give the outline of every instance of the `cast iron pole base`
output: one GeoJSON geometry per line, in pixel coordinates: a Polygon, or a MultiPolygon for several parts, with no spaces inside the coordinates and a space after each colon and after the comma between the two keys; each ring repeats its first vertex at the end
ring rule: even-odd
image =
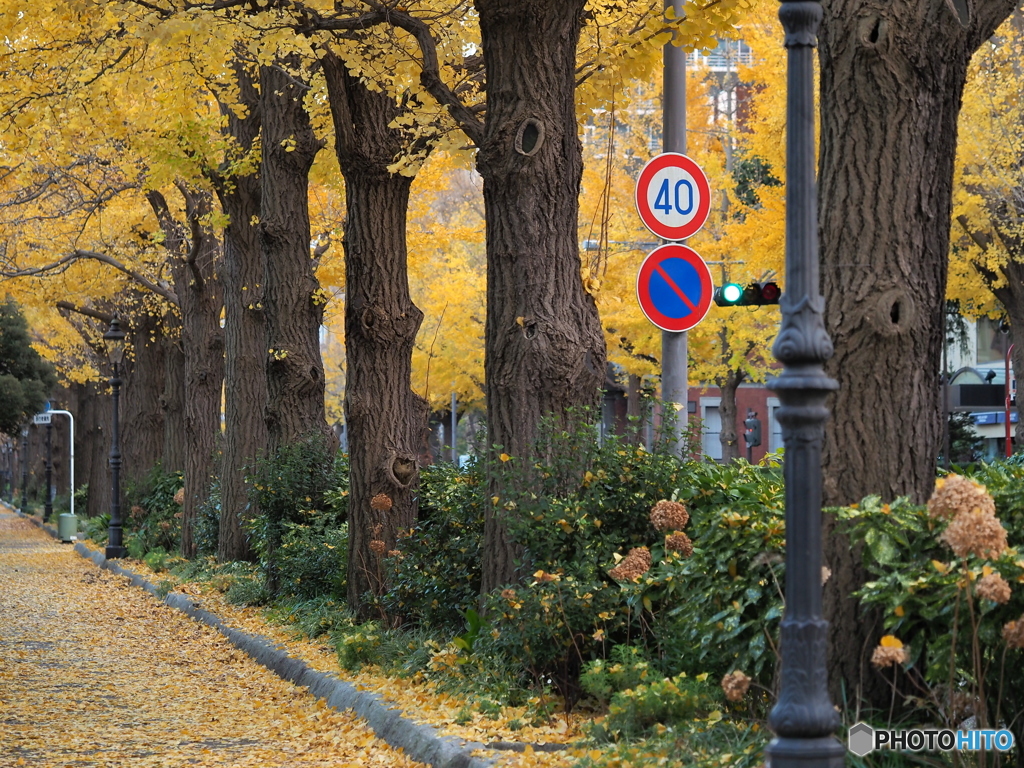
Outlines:
{"type": "Polygon", "coordinates": [[[108,559],[121,559],[127,557],[127,551],[125,547],[121,546],[107,546],[105,549],[105,557],[108,559]]]}
{"type": "Polygon", "coordinates": [[[845,766],[846,749],[835,737],[827,736],[813,739],[781,737],[772,740],[766,750],[769,768],[841,768],[845,766]]]}

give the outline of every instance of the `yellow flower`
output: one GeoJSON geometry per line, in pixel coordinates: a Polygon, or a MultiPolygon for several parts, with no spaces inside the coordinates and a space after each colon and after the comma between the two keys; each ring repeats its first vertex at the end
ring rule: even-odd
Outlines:
{"type": "Polygon", "coordinates": [[[502,453],[501,455],[500,453],[499,459],[503,462],[508,462],[511,458],[511,456],[506,453],[502,453]]]}

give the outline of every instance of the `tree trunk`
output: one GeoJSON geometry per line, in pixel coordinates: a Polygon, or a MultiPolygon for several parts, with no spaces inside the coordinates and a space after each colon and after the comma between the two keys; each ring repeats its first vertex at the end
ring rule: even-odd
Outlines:
{"type": "Polygon", "coordinates": [[[106,385],[88,383],[71,385],[73,402],[69,409],[76,414],[76,476],[78,485],[88,484],[86,508],[77,512],[90,518],[110,511],[111,481],[109,474],[109,437],[112,421],[112,402],[106,385]]]}
{"type": "Polygon", "coordinates": [[[345,179],[346,202],[345,249],[346,289],[345,320],[346,346],[346,377],[345,410],[350,457],[348,604],[361,617],[368,618],[362,595],[382,592],[383,557],[398,546],[397,533],[415,523],[419,464],[417,458],[427,425],[427,403],[410,388],[412,349],[424,314],[411,302],[407,273],[406,218],[412,178],[388,172],[388,168],[406,148],[402,131],[389,127],[400,111],[388,94],[369,90],[345,70],[343,62],[330,53],[323,60],[335,129],[338,160],[345,179]],[[384,552],[375,552],[370,543],[383,542],[384,552]]]}
{"type": "MultiPolygon", "coordinates": [[[[179,338],[175,339],[164,338],[165,379],[161,402],[164,424],[163,459],[162,466],[166,472],[176,472],[185,470],[187,448],[185,436],[185,371],[186,361],[179,332],[179,338]]],[[[173,320],[178,321],[166,314],[164,320],[165,325],[173,320]]]]}
{"type": "MultiPolygon", "coordinates": [[[[720,405],[719,410],[721,423],[720,440],[722,448],[722,463],[732,462],[741,457],[741,447],[737,432],[737,417],[736,394],[739,386],[745,378],[744,370],[731,369],[725,376],[716,378],[716,383],[720,389],[720,405]]],[[[744,459],[746,456],[746,444],[744,440],[742,447],[744,459]]]]}
{"type": "MultiPolygon", "coordinates": [[[[266,352],[268,348],[265,307],[266,265],[260,244],[256,225],[261,209],[260,179],[256,173],[233,173],[213,179],[221,205],[230,220],[224,231],[224,249],[221,273],[224,297],[225,317],[224,333],[225,363],[224,405],[225,419],[220,482],[221,505],[217,556],[220,561],[249,560],[252,556],[243,522],[259,514],[254,502],[249,499],[245,481],[246,467],[258,456],[265,455],[267,446],[266,406],[267,402],[266,352]]],[[[248,110],[240,117],[225,103],[220,104],[221,113],[226,119],[226,134],[233,139],[237,148],[219,172],[226,175],[230,166],[250,153],[260,132],[261,116],[258,91],[242,64],[235,68],[239,90],[239,100],[248,110]]]]}
{"type": "MultiPolygon", "coordinates": [[[[575,107],[575,55],[585,0],[552,3],[545,0],[477,0],[487,78],[487,116],[477,157],[485,199],[488,282],[485,357],[489,442],[509,454],[529,460],[541,418],[551,414],[571,430],[585,417],[573,407],[596,406],[604,378],[605,345],[595,303],[583,286],[576,238],[582,161],[575,107]]],[[[523,570],[515,562],[520,556],[495,505],[486,507],[482,589],[486,592],[517,579],[523,570]]]]}
{"type": "Polygon", "coordinates": [[[196,554],[194,527],[200,505],[208,498],[213,478],[214,452],[220,428],[220,406],[224,367],[223,339],[220,324],[223,294],[216,272],[221,246],[207,224],[212,208],[209,194],[178,185],[185,201],[185,223],[176,221],[161,194],[153,190],[147,195],[163,230],[181,318],[181,341],[186,361],[184,375],[186,464],[184,476],[184,498],[182,514],[181,554],[192,559],[196,554]]]}
{"type": "Polygon", "coordinates": [[[119,436],[123,462],[121,472],[122,493],[132,490],[162,459],[163,441],[163,413],[159,402],[164,388],[164,355],[161,320],[140,309],[130,319],[127,330],[130,355],[126,354],[122,372],[123,383],[120,395],[120,413],[119,436]]]}
{"type": "MultiPolygon", "coordinates": [[[[889,499],[905,493],[917,501],[925,500],[934,486],[936,457],[942,435],[939,379],[957,119],[969,56],[1014,6],[1009,0],[983,0],[968,7],[958,0],[902,0],[884,7],[861,0],[833,0],[825,5],[820,44],[821,84],[821,139],[819,200],[823,290],[827,303],[826,323],[836,350],[826,370],[841,386],[831,403],[833,421],[824,441],[824,504],[852,504],[871,493],[889,499]]],[[[864,582],[859,556],[825,516],[825,563],[834,574],[825,587],[825,612],[831,622],[830,679],[836,701],[844,679],[848,700],[860,695],[888,706],[886,684],[865,662],[882,627],[863,618],[850,592],[864,582]]]]}
{"type": "Polygon", "coordinates": [[[295,63],[290,59],[260,68],[262,125],[261,206],[259,237],[267,269],[265,298],[268,334],[267,379],[268,383],[267,422],[270,453],[305,438],[321,437],[327,445],[333,443],[333,432],[327,427],[324,404],[324,370],[318,341],[324,305],[313,270],[308,202],[308,173],[322,144],[315,136],[302,101],[308,88],[289,66],[295,63]]]}

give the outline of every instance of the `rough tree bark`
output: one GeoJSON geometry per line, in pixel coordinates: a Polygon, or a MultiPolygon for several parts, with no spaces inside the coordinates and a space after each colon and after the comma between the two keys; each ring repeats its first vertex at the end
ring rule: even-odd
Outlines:
{"type": "MultiPolygon", "coordinates": [[[[160,398],[164,424],[162,468],[168,472],[184,471],[186,465],[185,408],[185,355],[182,347],[180,327],[175,338],[164,337],[164,355],[165,365],[164,388],[160,398]]],[[[165,327],[171,324],[180,326],[180,320],[170,313],[166,313],[163,320],[165,327]]]]}
{"type": "Polygon", "coordinates": [[[220,319],[224,294],[217,273],[221,245],[207,224],[212,207],[209,194],[180,185],[179,189],[185,201],[185,222],[176,221],[163,196],[158,191],[150,191],[147,196],[164,232],[164,245],[170,256],[170,265],[181,318],[181,342],[185,357],[184,381],[186,458],[181,544],[181,554],[188,559],[196,555],[194,528],[200,505],[208,498],[214,474],[214,457],[217,437],[220,431],[220,406],[224,372],[224,350],[220,319]]]}
{"type": "Polygon", "coordinates": [[[416,488],[418,484],[418,449],[427,426],[427,403],[410,389],[412,349],[423,315],[410,298],[407,271],[406,218],[412,178],[388,172],[388,168],[406,148],[407,141],[401,130],[389,127],[401,110],[386,92],[368,90],[332,52],[322,59],[335,129],[337,157],[345,180],[346,204],[345,240],[346,298],[345,308],[346,366],[345,414],[350,446],[348,605],[366,619],[363,594],[381,591],[384,553],[397,547],[397,531],[411,526],[416,518],[416,488]],[[371,541],[385,542],[385,552],[373,552],[371,541]],[[384,508],[378,493],[388,497],[392,506],[384,508]]]}
{"type": "Polygon", "coordinates": [[[139,308],[130,318],[122,318],[122,327],[127,333],[127,350],[121,376],[123,383],[120,394],[120,445],[123,458],[121,481],[123,492],[128,491],[142,480],[162,459],[164,425],[160,400],[164,387],[164,349],[160,317],[139,308]]]}
{"type": "Polygon", "coordinates": [[[724,464],[738,459],[741,455],[746,456],[746,442],[741,445],[737,432],[737,414],[736,395],[738,387],[746,377],[744,370],[730,369],[725,376],[717,376],[715,380],[720,390],[720,406],[719,410],[721,422],[720,440],[722,448],[722,460],[724,464]]]}
{"type": "MultiPolygon", "coordinates": [[[[831,403],[833,419],[824,444],[824,504],[851,504],[872,493],[889,500],[902,493],[923,501],[932,489],[941,434],[940,386],[942,310],[946,286],[952,180],[958,114],[969,57],[1014,7],[1011,0],[902,0],[883,6],[864,0],[831,0],[825,3],[820,43],[821,85],[821,136],[819,204],[823,289],[827,302],[827,326],[836,350],[826,370],[841,386],[831,403]]],[[[835,532],[834,520],[825,516],[825,563],[833,572],[825,588],[825,612],[830,624],[830,683],[837,702],[844,679],[847,701],[861,695],[889,706],[884,681],[865,663],[882,627],[861,614],[850,593],[864,582],[859,553],[835,532]]]]}
{"type": "Polygon", "coordinates": [[[267,445],[266,405],[267,401],[266,353],[268,348],[265,307],[266,266],[256,227],[261,207],[261,183],[256,172],[236,172],[233,165],[252,151],[261,127],[259,94],[248,71],[239,63],[235,68],[239,102],[245,106],[246,112],[238,115],[223,101],[220,110],[225,119],[225,133],[234,141],[235,149],[212,179],[222,208],[229,219],[224,235],[221,277],[224,295],[225,319],[224,331],[225,363],[224,407],[225,421],[220,482],[221,504],[217,556],[220,561],[249,560],[252,556],[244,526],[245,520],[259,514],[254,502],[249,499],[245,481],[246,469],[253,459],[266,453],[267,445]]]}
{"type": "Polygon", "coordinates": [[[289,58],[260,68],[260,80],[262,123],[261,206],[259,238],[267,269],[265,297],[268,337],[267,369],[268,397],[266,410],[269,453],[305,438],[323,438],[325,446],[334,444],[334,436],[326,422],[324,403],[325,378],[319,344],[324,302],[313,269],[308,201],[308,173],[323,142],[316,138],[302,100],[309,88],[299,79],[297,62],[289,58]]]}
{"type": "MultiPolygon", "coordinates": [[[[529,458],[541,419],[548,414],[563,420],[569,429],[580,416],[569,409],[596,405],[605,367],[605,345],[595,303],[583,287],[576,236],[582,160],[575,110],[575,57],[585,0],[477,0],[487,81],[487,118],[478,137],[478,169],[482,176],[485,203],[488,283],[485,354],[488,441],[510,455],[529,458]]],[[[488,504],[485,522],[482,591],[486,592],[521,577],[521,553],[511,539],[499,509],[488,504]]]]}
{"type": "MultiPolygon", "coordinates": [[[[112,423],[111,400],[106,386],[90,382],[82,384],[75,383],[70,386],[71,401],[68,408],[75,414],[76,424],[75,446],[76,460],[76,483],[80,486],[88,484],[87,500],[84,509],[76,509],[76,514],[93,517],[110,511],[111,482],[109,475],[109,430],[112,423]]],[[[20,474],[16,480],[20,488],[20,474]]]]}

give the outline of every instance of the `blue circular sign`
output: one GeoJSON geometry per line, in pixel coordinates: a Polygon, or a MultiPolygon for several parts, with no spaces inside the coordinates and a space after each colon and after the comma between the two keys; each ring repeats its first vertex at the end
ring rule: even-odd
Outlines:
{"type": "Polygon", "coordinates": [[[701,257],[689,247],[678,244],[667,244],[656,249],[647,256],[640,268],[637,284],[638,302],[646,317],[657,327],[669,332],[682,332],[691,329],[705,317],[711,306],[713,295],[713,283],[709,269],[701,257]]]}

